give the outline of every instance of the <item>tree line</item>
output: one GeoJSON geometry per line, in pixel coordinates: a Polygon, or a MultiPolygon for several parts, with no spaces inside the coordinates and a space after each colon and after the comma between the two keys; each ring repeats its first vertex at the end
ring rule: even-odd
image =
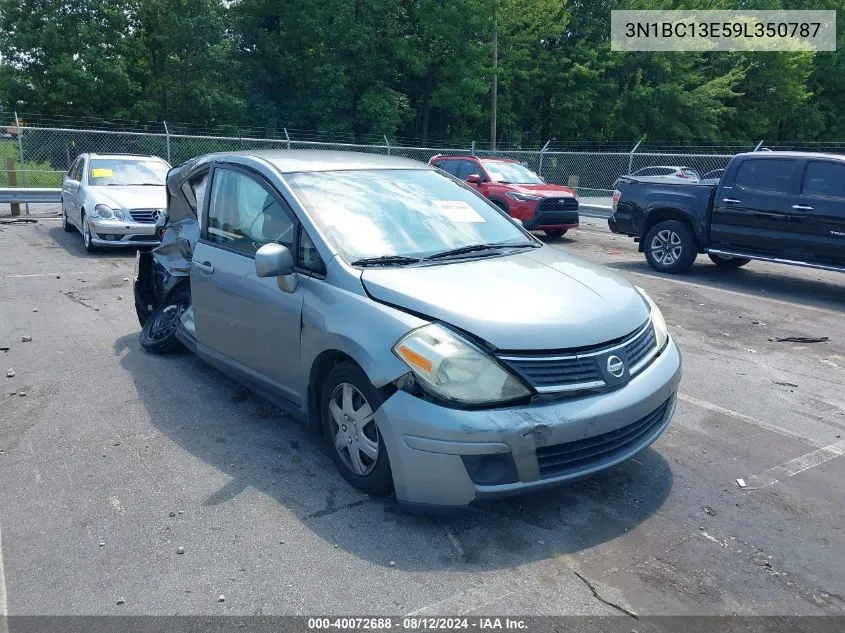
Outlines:
{"type": "MultiPolygon", "coordinates": [[[[552,138],[562,141],[612,141],[731,142],[763,138],[770,141],[845,141],[845,90],[844,25],[837,28],[837,53],[619,53],[609,50],[611,8],[731,8],[738,3],[724,0],[681,2],[666,0],[119,0],[0,0],[0,110],[59,116],[146,121],[166,120],[220,126],[253,126],[271,131],[287,128],[427,141],[489,140],[490,129],[493,27],[497,29],[498,143],[535,147],[552,138]]],[[[817,0],[812,7],[799,0],[743,0],[742,8],[845,9],[844,0],[817,0]]]]}

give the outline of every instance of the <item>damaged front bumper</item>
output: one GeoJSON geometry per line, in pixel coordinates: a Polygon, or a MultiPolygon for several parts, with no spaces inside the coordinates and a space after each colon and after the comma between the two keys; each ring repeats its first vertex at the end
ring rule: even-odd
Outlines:
{"type": "Polygon", "coordinates": [[[621,389],[547,404],[484,410],[462,410],[448,408],[397,390],[376,412],[376,420],[390,454],[397,501],[416,506],[464,506],[477,499],[493,498],[547,488],[568,480],[596,473],[628,459],[654,442],[667,426],[675,410],[675,400],[681,373],[681,356],[671,337],[666,347],[650,365],[621,389]]]}

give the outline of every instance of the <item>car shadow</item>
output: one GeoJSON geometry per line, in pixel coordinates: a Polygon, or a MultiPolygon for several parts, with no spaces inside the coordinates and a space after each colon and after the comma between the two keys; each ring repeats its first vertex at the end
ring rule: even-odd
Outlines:
{"type": "Polygon", "coordinates": [[[404,513],[391,497],[371,497],[350,487],[338,473],[321,439],[262,399],[243,388],[194,355],[187,352],[168,356],[151,355],[140,348],[137,333],[119,338],[113,346],[122,366],[133,375],[139,398],[153,425],[179,447],[229,476],[228,484],[194,503],[205,507],[225,504],[246,489],[255,489],[284,507],[324,541],[371,562],[416,571],[452,568],[474,571],[510,567],[592,548],[627,534],[660,510],[672,489],[671,467],[659,452],[650,448],[620,465],[595,476],[538,493],[483,504],[458,514],[421,516],[404,513]],[[395,556],[396,548],[413,549],[413,556],[395,556]]]}
{"type": "Polygon", "coordinates": [[[742,268],[731,270],[720,269],[705,258],[699,257],[696,263],[688,272],[681,275],[672,275],[655,271],[644,261],[619,261],[602,263],[606,267],[623,272],[644,275],[658,279],[669,279],[688,282],[746,294],[757,292],[763,296],[793,303],[836,310],[842,310],[845,305],[845,286],[835,278],[843,273],[794,268],[782,265],[775,270],[756,268],[754,261],[742,268]],[[804,275],[795,275],[796,270],[804,270],[804,275]],[[815,274],[815,278],[807,277],[815,274]]]}
{"type": "Polygon", "coordinates": [[[49,228],[48,233],[56,245],[61,248],[74,257],[90,259],[105,258],[120,258],[131,259],[135,257],[136,253],[139,249],[149,250],[149,246],[134,247],[136,246],[111,248],[103,247],[89,254],[85,249],[81,234],[75,229],[70,232],[66,232],[60,225],[49,228]]]}

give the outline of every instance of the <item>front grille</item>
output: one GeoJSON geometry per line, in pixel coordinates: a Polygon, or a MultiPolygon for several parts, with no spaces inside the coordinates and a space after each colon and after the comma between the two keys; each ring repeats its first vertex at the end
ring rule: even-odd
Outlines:
{"type": "Polygon", "coordinates": [[[637,337],[625,345],[625,349],[628,356],[628,362],[631,367],[635,367],[639,363],[648,357],[649,354],[655,350],[656,346],[656,337],[653,327],[648,327],[637,337]]]}
{"type": "Polygon", "coordinates": [[[604,388],[621,384],[618,380],[603,373],[601,363],[606,362],[608,355],[612,354],[620,357],[628,368],[628,376],[632,377],[642,370],[656,351],[656,339],[652,323],[650,321],[627,337],[601,345],[569,351],[535,351],[501,352],[498,357],[537,391],[541,393],[569,392],[604,388]]]}
{"type": "Polygon", "coordinates": [[[565,211],[577,211],[579,207],[578,202],[576,198],[546,198],[540,202],[537,211],[540,212],[565,211]]]}
{"type": "Polygon", "coordinates": [[[131,218],[134,222],[155,224],[159,210],[155,209],[133,209],[129,211],[131,218]]]}
{"type": "Polygon", "coordinates": [[[648,439],[665,420],[672,401],[671,397],[649,414],[631,424],[600,435],[571,442],[537,448],[536,453],[541,479],[575,474],[601,464],[610,462],[626,454],[648,439]]]}

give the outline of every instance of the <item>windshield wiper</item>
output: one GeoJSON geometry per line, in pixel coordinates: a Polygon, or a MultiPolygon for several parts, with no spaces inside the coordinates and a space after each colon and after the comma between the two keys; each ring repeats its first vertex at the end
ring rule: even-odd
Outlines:
{"type": "Polygon", "coordinates": [[[489,243],[469,245],[437,253],[424,258],[426,260],[434,260],[454,256],[476,252],[490,250],[497,250],[503,248],[518,248],[535,247],[536,245],[528,242],[522,243],[516,243],[501,242],[497,243],[489,243]]]}
{"type": "Polygon", "coordinates": [[[412,257],[399,255],[386,255],[385,256],[381,256],[358,259],[350,263],[354,266],[376,266],[399,265],[405,265],[414,263],[418,263],[421,259],[412,257]]]}

